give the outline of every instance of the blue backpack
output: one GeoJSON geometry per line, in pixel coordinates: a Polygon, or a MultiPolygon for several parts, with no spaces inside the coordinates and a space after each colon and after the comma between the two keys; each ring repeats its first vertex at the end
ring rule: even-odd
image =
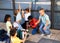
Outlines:
{"type": "Polygon", "coordinates": [[[10,41],[9,36],[8,36],[6,31],[3,29],[1,30],[0,31],[0,41],[6,41],[6,43],[10,43],[10,41]]]}

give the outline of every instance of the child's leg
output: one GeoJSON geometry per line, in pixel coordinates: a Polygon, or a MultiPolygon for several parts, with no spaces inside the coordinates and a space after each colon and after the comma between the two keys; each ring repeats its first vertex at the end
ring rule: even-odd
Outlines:
{"type": "Polygon", "coordinates": [[[21,25],[25,30],[26,28],[26,22],[25,22],[21,25]]]}
{"type": "Polygon", "coordinates": [[[39,29],[42,34],[46,34],[45,33],[43,29],[44,25],[45,24],[41,23],[39,29]]]}
{"type": "Polygon", "coordinates": [[[21,30],[17,30],[17,38],[18,36],[21,40],[22,38],[22,31],[21,30]]]}
{"type": "Polygon", "coordinates": [[[17,29],[21,30],[24,28],[19,24],[19,28],[17,29]]]}
{"type": "Polygon", "coordinates": [[[38,29],[36,28],[35,27],[32,31],[33,36],[35,34],[36,34],[38,29]]]}
{"type": "Polygon", "coordinates": [[[44,30],[45,34],[48,35],[51,33],[50,30],[50,26],[49,24],[46,28],[46,30],[44,30]]]}
{"type": "Polygon", "coordinates": [[[24,39],[24,32],[22,32],[22,39],[24,39]]]}

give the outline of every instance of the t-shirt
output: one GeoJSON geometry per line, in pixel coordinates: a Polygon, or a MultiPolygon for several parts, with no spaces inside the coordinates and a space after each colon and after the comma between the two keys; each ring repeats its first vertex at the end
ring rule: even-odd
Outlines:
{"type": "Polygon", "coordinates": [[[14,43],[21,43],[22,41],[17,37],[13,38],[12,36],[11,38],[11,42],[14,43]]]}
{"type": "Polygon", "coordinates": [[[10,37],[10,25],[12,28],[12,25],[10,21],[7,21],[6,23],[7,33],[10,37]]]}
{"type": "Polygon", "coordinates": [[[19,27],[18,23],[16,22],[14,22],[13,25],[13,27],[19,27]]]}
{"type": "Polygon", "coordinates": [[[35,27],[39,24],[35,24],[38,20],[35,18],[33,18],[30,23],[29,23],[32,28],[37,28],[35,27]]]}
{"type": "Polygon", "coordinates": [[[49,17],[47,14],[43,14],[45,15],[43,16],[40,15],[39,19],[42,20],[42,23],[46,24],[46,20],[50,21],[47,23],[50,24],[51,24],[49,17]]]}
{"type": "Polygon", "coordinates": [[[22,19],[21,16],[20,12],[19,11],[16,17],[16,21],[18,21],[22,19]]]}
{"type": "Polygon", "coordinates": [[[15,28],[16,26],[18,30],[24,30],[21,25],[16,22],[14,22],[13,25],[15,28]]]}
{"type": "Polygon", "coordinates": [[[32,14],[28,13],[26,14],[25,15],[25,21],[28,21],[28,17],[32,14]]]}

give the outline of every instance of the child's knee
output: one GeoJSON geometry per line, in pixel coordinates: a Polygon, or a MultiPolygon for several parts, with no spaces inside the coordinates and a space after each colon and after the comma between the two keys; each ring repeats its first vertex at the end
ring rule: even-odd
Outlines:
{"type": "Polygon", "coordinates": [[[46,35],[50,34],[50,31],[49,30],[44,30],[45,34],[48,34],[46,35]]]}

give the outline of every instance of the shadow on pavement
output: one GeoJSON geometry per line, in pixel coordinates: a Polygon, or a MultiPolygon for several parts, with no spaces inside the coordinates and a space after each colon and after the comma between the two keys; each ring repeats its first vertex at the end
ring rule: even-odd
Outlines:
{"type": "Polygon", "coordinates": [[[49,39],[44,38],[40,39],[38,43],[60,43],[60,41],[49,39]]]}
{"type": "Polygon", "coordinates": [[[36,43],[34,42],[33,42],[28,40],[24,43],[36,43]]]}

